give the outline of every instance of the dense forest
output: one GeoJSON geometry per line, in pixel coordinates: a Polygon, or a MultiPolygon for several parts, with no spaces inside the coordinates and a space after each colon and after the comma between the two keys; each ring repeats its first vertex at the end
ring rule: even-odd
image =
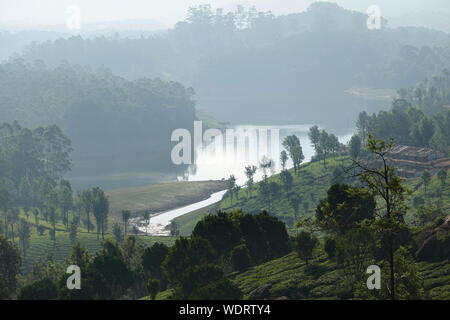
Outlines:
{"type": "Polygon", "coordinates": [[[79,174],[84,174],[108,170],[118,172],[126,167],[134,166],[138,170],[154,170],[167,171],[172,168],[170,160],[170,146],[168,142],[172,131],[177,128],[191,128],[196,117],[192,89],[184,87],[178,83],[144,78],[132,81],[113,75],[109,69],[101,67],[94,71],[87,67],[72,66],[63,62],[53,69],[47,68],[42,61],[37,61],[32,64],[27,63],[21,59],[16,59],[0,65],[0,118],[5,122],[12,122],[16,120],[22,125],[31,128],[53,124],[58,125],[72,141],[76,169],[80,168],[79,174]],[[109,164],[99,166],[88,159],[94,156],[108,157],[117,159],[109,164]],[[140,155],[139,161],[135,155],[140,155]]]}
{"type": "Polygon", "coordinates": [[[201,108],[214,111],[221,119],[240,121],[232,115],[238,110],[247,121],[257,119],[261,122],[269,121],[271,114],[269,110],[275,104],[304,121],[318,121],[325,118],[328,123],[333,123],[336,109],[345,110],[356,103],[342,97],[343,91],[352,87],[393,88],[408,87],[437,72],[449,63],[450,37],[445,33],[422,28],[390,28],[383,26],[382,30],[367,30],[366,25],[367,15],[346,10],[334,4],[314,3],[306,12],[279,16],[251,9],[240,8],[234,12],[213,11],[209,4],[191,8],[187,20],[178,23],[166,33],[133,39],[123,37],[119,35],[86,39],[80,36],[32,45],[25,49],[22,56],[27,61],[41,60],[51,67],[58,66],[61,60],[67,60],[70,64],[89,65],[95,68],[105,64],[116,74],[132,79],[143,77],[159,77],[163,79],[179,81],[195,88],[201,108]],[[320,105],[320,117],[304,112],[307,105],[320,105]],[[321,94],[326,91],[328,100],[321,94]],[[242,105],[248,105],[242,113],[242,105]],[[316,98],[320,95],[326,102],[316,98]],[[260,118],[254,117],[264,113],[260,118]]]}
{"type": "Polygon", "coordinates": [[[447,68],[440,73],[432,76],[430,80],[426,79],[415,86],[399,89],[398,92],[400,98],[394,101],[391,110],[387,111],[381,111],[377,114],[368,115],[368,113],[364,111],[359,114],[356,125],[361,138],[364,138],[369,131],[374,135],[387,141],[393,139],[399,144],[427,147],[442,151],[448,155],[450,152],[449,148],[450,142],[450,111],[449,107],[450,103],[450,74],[447,68]]]}

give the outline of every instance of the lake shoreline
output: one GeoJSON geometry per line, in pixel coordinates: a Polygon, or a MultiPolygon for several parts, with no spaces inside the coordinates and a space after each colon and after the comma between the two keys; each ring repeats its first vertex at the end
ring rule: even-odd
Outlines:
{"type": "Polygon", "coordinates": [[[150,216],[149,222],[145,222],[142,217],[137,217],[130,219],[130,225],[137,228],[137,230],[147,235],[156,236],[170,236],[170,230],[169,228],[172,221],[184,215],[220,202],[227,191],[226,189],[220,191],[213,193],[206,199],[189,204],[175,209],[157,213],[157,214],[150,216]]]}
{"type": "Polygon", "coordinates": [[[106,193],[110,199],[112,217],[116,220],[120,220],[122,210],[130,210],[132,218],[140,217],[146,210],[154,217],[155,215],[193,204],[209,198],[212,194],[227,188],[226,184],[226,180],[211,180],[200,181],[187,181],[169,182],[142,187],[136,187],[114,190],[106,193]]]}

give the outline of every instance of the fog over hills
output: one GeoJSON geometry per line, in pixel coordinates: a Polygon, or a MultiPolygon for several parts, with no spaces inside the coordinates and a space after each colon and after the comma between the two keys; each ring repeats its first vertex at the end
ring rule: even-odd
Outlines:
{"type": "MultiPolygon", "coordinates": [[[[188,7],[209,3],[215,8],[222,8],[226,11],[234,11],[239,4],[248,8],[254,6],[261,11],[270,11],[277,15],[281,14],[296,13],[306,10],[312,3],[321,1],[307,0],[215,0],[210,2],[199,0],[167,0],[163,2],[139,0],[99,0],[95,1],[81,0],[76,1],[62,0],[58,1],[44,0],[37,2],[26,0],[9,1],[3,0],[0,3],[0,25],[30,27],[55,25],[64,26],[67,16],[67,8],[73,5],[79,6],[82,13],[82,19],[86,24],[116,22],[118,30],[124,28],[129,29],[130,25],[124,25],[121,21],[142,20],[153,20],[150,25],[146,24],[140,27],[144,30],[153,29],[159,29],[163,26],[171,27],[177,22],[186,18],[188,7]]],[[[384,17],[391,21],[391,25],[410,25],[434,28],[448,32],[448,24],[444,20],[450,13],[450,8],[448,1],[442,0],[398,0],[394,1],[384,0],[373,1],[369,0],[329,0],[347,9],[365,12],[370,5],[378,5],[384,17]],[[433,15],[434,19],[430,19],[430,14],[439,13],[442,19],[433,15]]],[[[131,22],[136,27],[140,22],[131,22]]]]}

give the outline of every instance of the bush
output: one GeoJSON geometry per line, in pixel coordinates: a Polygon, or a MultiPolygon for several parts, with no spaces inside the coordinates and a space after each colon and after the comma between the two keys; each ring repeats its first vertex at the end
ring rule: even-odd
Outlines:
{"type": "Polygon", "coordinates": [[[242,299],[242,293],[238,286],[225,277],[219,280],[211,283],[203,287],[198,290],[193,294],[192,298],[198,300],[238,300],[242,299]]]}
{"type": "Polygon", "coordinates": [[[23,287],[20,292],[18,299],[21,300],[49,300],[56,299],[58,294],[57,287],[50,279],[46,278],[39,281],[37,281],[30,285],[23,287]]]}
{"type": "Polygon", "coordinates": [[[325,240],[324,245],[324,249],[327,254],[329,258],[329,259],[333,259],[335,257],[336,253],[336,241],[335,239],[331,237],[327,237],[325,240]]]}
{"type": "Polygon", "coordinates": [[[153,300],[155,299],[156,295],[159,291],[160,285],[160,281],[156,279],[150,279],[147,284],[147,290],[149,294],[153,300]]]}
{"type": "Polygon", "coordinates": [[[250,266],[250,253],[246,245],[242,244],[237,246],[233,248],[231,255],[231,261],[234,269],[239,271],[243,271],[244,270],[250,266]]]}
{"type": "Polygon", "coordinates": [[[314,236],[306,231],[302,231],[295,237],[294,242],[294,248],[300,259],[304,260],[308,266],[308,261],[312,258],[314,249],[315,249],[318,243],[318,239],[314,236]]]}

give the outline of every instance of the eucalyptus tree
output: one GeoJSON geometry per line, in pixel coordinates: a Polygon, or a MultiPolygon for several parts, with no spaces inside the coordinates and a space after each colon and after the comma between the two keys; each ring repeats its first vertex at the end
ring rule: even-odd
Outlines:
{"type": "Polygon", "coordinates": [[[104,234],[107,227],[107,219],[109,211],[109,201],[106,195],[102,189],[98,187],[94,187],[92,191],[93,199],[93,203],[92,207],[94,216],[96,220],[97,236],[97,241],[99,239],[100,232],[104,240],[104,234]]]}
{"type": "Polygon", "coordinates": [[[292,188],[293,186],[293,178],[291,173],[287,170],[283,170],[280,174],[280,179],[282,183],[285,193],[288,194],[292,188]]]}
{"type": "Polygon", "coordinates": [[[230,202],[232,205],[233,199],[233,197],[234,189],[236,185],[236,179],[234,175],[230,175],[230,176],[227,181],[227,184],[228,194],[230,198],[230,202]]]}
{"type": "Polygon", "coordinates": [[[360,154],[361,150],[361,140],[359,136],[357,135],[353,135],[349,143],[350,151],[350,157],[351,155],[352,159],[356,159],[360,154]]]}
{"type": "Polygon", "coordinates": [[[298,167],[304,159],[304,157],[300,141],[296,135],[290,135],[285,138],[282,144],[285,149],[286,149],[290,156],[294,166],[294,172],[297,173],[297,171],[298,167]]]}
{"type": "Polygon", "coordinates": [[[30,238],[31,234],[30,229],[28,222],[23,219],[21,219],[19,223],[18,232],[20,245],[22,249],[23,255],[25,258],[28,249],[30,245],[30,238]]]}
{"type": "Polygon", "coordinates": [[[19,214],[20,212],[18,208],[10,208],[7,212],[8,217],[7,220],[11,228],[11,234],[13,243],[15,239],[15,234],[14,227],[18,224],[19,220],[19,214]]]}
{"type": "Polygon", "coordinates": [[[263,180],[267,180],[268,176],[267,172],[268,170],[271,171],[271,170],[274,165],[274,164],[273,160],[270,159],[265,156],[264,156],[261,161],[259,165],[260,168],[263,173],[263,180]]]}
{"type": "Polygon", "coordinates": [[[88,190],[83,190],[78,196],[80,200],[82,209],[84,212],[86,218],[85,222],[88,230],[88,233],[90,233],[91,222],[90,219],[90,214],[93,208],[93,193],[91,190],[87,189],[88,190]]]}
{"type": "Polygon", "coordinates": [[[320,153],[318,152],[319,148],[319,143],[320,131],[317,125],[313,125],[309,130],[308,136],[311,142],[311,144],[314,148],[316,153],[320,153]]]}
{"type": "Polygon", "coordinates": [[[250,165],[245,167],[245,174],[247,178],[247,183],[246,181],[247,189],[247,196],[248,198],[251,193],[253,188],[254,182],[254,176],[257,170],[257,167],[253,165],[250,165]]]}
{"type": "Polygon", "coordinates": [[[59,193],[58,195],[59,207],[61,211],[63,223],[68,229],[69,219],[68,214],[69,210],[73,209],[73,204],[72,189],[69,181],[65,180],[61,180],[60,183],[59,193]]]}
{"type": "Polygon", "coordinates": [[[130,220],[131,212],[128,210],[123,210],[122,213],[122,217],[124,224],[124,231],[125,237],[127,234],[128,224],[129,218],[130,220]]]}
{"type": "Polygon", "coordinates": [[[287,152],[284,149],[280,154],[280,161],[282,168],[282,170],[285,170],[286,169],[286,165],[288,158],[287,152]]]}
{"type": "Polygon", "coordinates": [[[14,294],[16,292],[18,279],[16,275],[19,275],[22,262],[20,251],[14,243],[0,236],[0,299],[10,299],[14,294]]]}
{"type": "Polygon", "coordinates": [[[2,211],[4,220],[5,232],[5,239],[7,239],[7,224],[8,226],[7,219],[8,217],[7,212],[9,204],[9,203],[11,199],[10,193],[5,189],[4,188],[0,188],[0,208],[2,211]]]}

